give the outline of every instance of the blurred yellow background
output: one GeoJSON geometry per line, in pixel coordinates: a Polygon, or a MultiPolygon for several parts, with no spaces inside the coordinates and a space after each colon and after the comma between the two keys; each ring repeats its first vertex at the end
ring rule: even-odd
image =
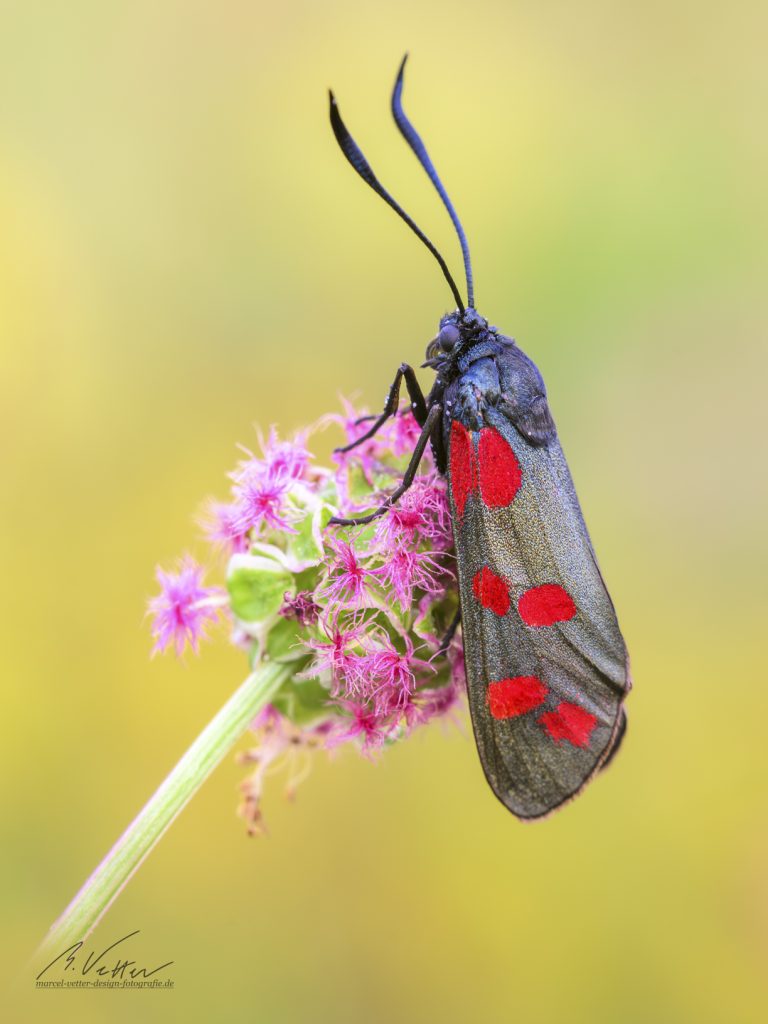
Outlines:
{"type": "Polygon", "coordinates": [[[434,3],[88,2],[30,2],[0,12],[0,266],[3,613],[2,847],[4,859],[1,957],[12,988],[9,1020],[333,1022],[764,1022],[768,936],[765,385],[766,370],[766,14],[758,3],[434,3]],[[628,738],[614,766],[577,801],[546,822],[525,827],[506,814],[486,788],[469,733],[435,727],[368,764],[348,750],[331,763],[321,757],[291,806],[276,781],[266,803],[270,837],[250,842],[234,812],[242,770],[228,758],[154,852],[96,934],[106,942],[140,927],[143,955],[175,960],[173,993],[34,992],[26,959],[49,924],[245,672],[244,660],[220,638],[198,659],[149,658],[150,638],[142,618],[155,564],[202,547],[192,516],[205,494],[224,493],[237,442],[254,443],[253,423],[287,432],[333,408],[341,391],[378,407],[399,360],[418,361],[451,297],[432,259],[342,160],[327,125],[326,88],[333,84],[349,126],[382,179],[460,271],[459,250],[439,201],[389,118],[388,95],[403,50],[411,50],[405,101],[462,216],[473,248],[479,310],[518,340],[540,366],[600,559],[631,650],[635,680],[628,738]]]}

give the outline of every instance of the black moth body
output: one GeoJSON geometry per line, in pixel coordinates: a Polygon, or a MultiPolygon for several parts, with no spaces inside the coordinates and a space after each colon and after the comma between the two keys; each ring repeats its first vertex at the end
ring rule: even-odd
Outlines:
{"type": "Polygon", "coordinates": [[[470,710],[481,763],[494,794],[520,819],[540,819],[574,796],[614,754],[627,727],[623,701],[630,687],[628,656],[612,603],[601,576],[549,407],[543,380],[533,361],[475,311],[469,251],[463,229],[422,143],[401,107],[404,59],[392,95],[392,109],[397,125],[439,191],[457,230],[464,255],[468,296],[466,306],[438,250],[381,185],[346,129],[331,94],[331,121],[339,146],[356,171],[398,213],[437,258],[459,307],[442,318],[436,338],[428,345],[426,364],[438,374],[426,398],[410,366],[400,366],[382,414],[352,447],[373,434],[387,417],[397,413],[401,380],[406,381],[413,413],[423,430],[403,481],[380,509],[356,519],[334,519],[340,524],[364,523],[386,512],[411,484],[427,443],[431,443],[437,466],[447,477],[457,560],[462,632],[470,710]]]}

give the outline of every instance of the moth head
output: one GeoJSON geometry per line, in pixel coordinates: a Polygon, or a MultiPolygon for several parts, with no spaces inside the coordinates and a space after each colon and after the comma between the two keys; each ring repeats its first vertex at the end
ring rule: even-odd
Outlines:
{"type": "Polygon", "coordinates": [[[436,368],[438,364],[443,365],[446,361],[457,357],[460,352],[488,336],[488,332],[495,333],[495,328],[489,328],[488,322],[475,310],[470,307],[463,310],[457,310],[443,316],[439,323],[437,335],[432,339],[427,347],[426,356],[427,361],[424,365],[436,368]]]}
{"type": "Polygon", "coordinates": [[[445,361],[452,353],[461,339],[461,331],[459,324],[461,313],[457,310],[442,317],[439,323],[437,335],[427,344],[426,357],[427,362],[422,365],[435,367],[445,361]]]}

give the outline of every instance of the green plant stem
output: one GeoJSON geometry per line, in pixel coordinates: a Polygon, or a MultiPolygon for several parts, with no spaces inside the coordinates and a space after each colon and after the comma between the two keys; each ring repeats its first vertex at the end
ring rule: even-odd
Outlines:
{"type": "Polygon", "coordinates": [[[295,666],[276,663],[267,663],[257,667],[205,728],[95,870],[48,932],[38,951],[38,956],[58,954],[86,937],[97,924],[176,817],[246,730],[253,718],[272,698],[281,686],[293,673],[295,666]]]}

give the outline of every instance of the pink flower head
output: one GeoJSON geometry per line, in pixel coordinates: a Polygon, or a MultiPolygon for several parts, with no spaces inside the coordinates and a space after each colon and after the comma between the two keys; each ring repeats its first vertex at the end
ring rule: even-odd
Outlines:
{"type": "Polygon", "coordinates": [[[417,478],[411,487],[378,523],[376,533],[377,540],[386,545],[406,545],[412,548],[421,539],[430,540],[434,546],[443,549],[450,547],[452,541],[448,505],[444,485],[434,472],[428,476],[417,478]]]}
{"type": "Polygon", "coordinates": [[[268,440],[261,442],[267,473],[274,478],[288,480],[292,482],[302,479],[307,471],[310,455],[305,446],[306,442],[306,435],[302,433],[296,435],[294,441],[279,441],[275,429],[271,428],[268,440]]]}
{"type": "Polygon", "coordinates": [[[224,600],[222,589],[217,587],[203,587],[202,582],[205,570],[187,555],[181,562],[178,573],[166,573],[159,566],[156,570],[156,576],[162,591],[148,602],[148,612],[152,619],[152,634],[155,639],[153,653],[162,652],[173,644],[177,656],[182,653],[187,642],[196,654],[200,639],[204,638],[207,624],[217,619],[224,600]]]}
{"type": "Polygon", "coordinates": [[[271,704],[267,704],[257,714],[251,723],[249,728],[253,731],[263,729],[269,731],[276,731],[282,726],[283,720],[279,712],[271,704]]]}
{"type": "Polygon", "coordinates": [[[416,672],[434,671],[433,667],[427,662],[415,657],[413,644],[409,636],[404,636],[405,651],[399,652],[388,637],[381,647],[373,648],[368,652],[363,670],[373,686],[377,710],[381,712],[404,706],[416,688],[416,672]]]}
{"type": "Polygon", "coordinates": [[[408,407],[399,411],[382,426],[379,436],[379,445],[398,458],[404,454],[413,452],[421,431],[411,409],[408,407]]]}
{"type": "Polygon", "coordinates": [[[284,467],[279,467],[273,472],[268,465],[260,460],[253,458],[240,464],[232,475],[234,485],[232,489],[235,500],[236,513],[233,518],[233,528],[243,533],[259,528],[263,525],[269,528],[294,532],[286,516],[285,499],[292,481],[284,467]]]}
{"type": "Polygon", "coordinates": [[[448,571],[437,563],[430,553],[407,548],[396,548],[383,565],[371,572],[386,587],[391,588],[404,611],[413,603],[413,591],[418,588],[428,595],[433,596],[440,594],[444,588],[438,581],[438,577],[448,571]]]}
{"type": "Polygon", "coordinates": [[[338,705],[351,716],[351,720],[342,719],[326,740],[326,747],[331,748],[351,740],[362,740],[362,753],[369,755],[372,751],[381,747],[392,734],[397,726],[397,722],[384,715],[379,715],[365,704],[349,700],[339,700],[338,705]]]}
{"type": "Polygon", "coordinates": [[[343,409],[343,414],[333,414],[327,419],[340,425],[345,432],[348,443],[356,440],[366,433],[372,422],[367,419],[368,415],[367,409],[356,409],[348,399],[342,396],[341,401],[343,409]],[[362,418],[363,422],[359,422],[362,418]]]}
{"type": "Polygon", "coordinates": [[[459,707],[462,690],[453,677],[447,684],[438,687],[418,689],[415,693],[409,696],[402,709],[403,716],[409,731],[415,727],[428,724],[433,718],[444,717],[459,707]]]}
{"type": "Polygon", "coordinates": [[[421,723],[424,723],[433,717],[441,716],[458,706],[463,689],[455,676],[449,683],[441,687],[437,687],[421,692],[417,695],[421,723]]]}
{"type": "MultiPolygon", "coordinates": [[[[360,464],[365,479],[371,484],[378,461],[375,455],[377,443],[375,438],[371,438],[358,446],[350,452],[334,452],[333,457],[338,466],[337,477],[337,484],[344,485],[343,477],[350,462],[356,462],[360,464]]],[[[356,410],[348,400],[341,398],[344,411],[343,415],[334,414],[326,418],[326,422],[334,422],[341,426],[346,435],[346,444],[357,440],[369,430],[372,421],[366,418],[361,422],[357,422],[363,417],[368,415],[362,410],[356,410]]]]}
{"type": "Polygon", "coordinates": [[[350,543],[329,541],[328,545],[336,559],[331,563],[330,574],[325,584],[320,587],[318,594],[326,598],[329,603],[345,604],[349,608],[356,608],[365,604],[370,590],[370,584],[375,578],[374,572],[364,566],[361,558],[350,543]]]}
{"type": "Polygon", "coordinates": [[[243,519],[241,511],[237,505],[217,502],[210,502],[202,518],[203,530],[208,541],[216,547],[224,548],[230,553],[235,553],[247,551],[249,546],[248,535],[248,530],[243,528],[243,519]]]}
{"type": "Polygon", "coordinates": [[[308,646],[316,652],[315,658],[307,673],[313,675],[329,669],[334,680],[336,693],[339,691],[339,683],[347,678],[355,679],[362,656],[353,649],[358,644],[365,630],[364,623],[354,622],[343,627],[337,622],[332,624],[328,621],[323,623],[323,629],[329,640],[321,641],[311,639],[307,641],[308,646]]]}

